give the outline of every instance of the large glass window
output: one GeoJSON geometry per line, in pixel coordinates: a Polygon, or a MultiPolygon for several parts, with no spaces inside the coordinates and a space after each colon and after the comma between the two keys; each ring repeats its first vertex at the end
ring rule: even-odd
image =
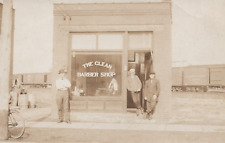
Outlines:
{"type": "Polygon", "coordinates": [[[129,49],[132,50],[142,49],[145,50],[152,49],[152,32],[129,32],[129,49]]]}
{"type": "Polygon", "coordinates": [[[122,72],[121,74],[122,68],[122,55],[120,54],[95,53],[88,53],[90,54],[84,53],[78,53],[73,57],[72,66],[72,87],[74,95],[75,96],[116,96],[121,95],[122,81],[122,72]]]}
{"type": "Polygon", "coordinates": [[[118,50],[123,49],[123,39],[122,34],[114,33],[107,33],[103,34],[99,34],[98,37],[98,49],[102,49],[106,50],[104,49],[118,50]]]}
{"type": "Polygon", "coordinates": [[[72,49],[77,50],[82,49],[87,50],[91,50],[96,49],[96,38],[97,38],[95,34],[87,34],[79,33],[77,34],[73,34],[72,39],[72,49]]]}
{"type": "Polygon", "coordinates": [[[106,33],[74,33],[72,36],[72,49],[75,50],[122,50],[123,48],[123,34],[118,32],[108,32],[106,33]]]}

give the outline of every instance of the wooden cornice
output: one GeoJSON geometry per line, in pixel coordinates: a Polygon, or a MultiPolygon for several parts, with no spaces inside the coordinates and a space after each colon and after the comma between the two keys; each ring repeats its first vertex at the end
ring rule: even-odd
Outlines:
{"type": "Polygon", "coordinates": [[[107,15],[155,15],[170,15],[171,13],[171,3],[169,2],[164,2],[162,3],[107,3],[101,4],[103,3],[93,4],[54,4],[54,15],[57,16],[78,16],[107,15]]]}
{"type": "Polygon", "coordinates": [[[160,31],[164,29],[164,26],[162,25],[91,25],[93,26],[87,25],[68,25],[62,24],[64,25],[59,25],[60,28],[72,33],[75,32],[90,32],[103,31],[101,32],[108,31],[160,31]]]}

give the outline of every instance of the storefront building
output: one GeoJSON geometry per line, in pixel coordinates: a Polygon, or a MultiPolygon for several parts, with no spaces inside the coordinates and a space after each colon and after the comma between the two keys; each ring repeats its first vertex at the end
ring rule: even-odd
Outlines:
{"type": "Polygon", "coordinates": [[[78,4],[54,4],[54,33],[53,56],[53,71],[52,75],[53,81],[53,96],[55,95],[54,82],[58,75],[58,70],[64,66],[68,71],[68,77],[72,84],[73,97],[71,101],[71,111],[77,111],[81,110],[90,111],[117,112],[126,112],[128,108],[134,107],[127,88],[127,79],[129,68],[135,68],[137,74],[141,80],[143,85],[150,71],[154,71],[160,82],[161,91],[157,111],[158,115],[162,117],[167,117],[170,112],[171,80],[171,1],[161,1],[163,2],[139,3],[112,3],[78,4]]]}

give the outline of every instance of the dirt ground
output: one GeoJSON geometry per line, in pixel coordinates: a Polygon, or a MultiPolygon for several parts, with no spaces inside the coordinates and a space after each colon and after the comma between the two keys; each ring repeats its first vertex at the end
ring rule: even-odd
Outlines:
{"type": "Polygon", "coordinates": [[[211,133],[203,132],[185,132],[169,131],[171,132],[165,131],[148,131],[142,130],[144,131],[136,130],[107,130],[85,129],[70,129],[66,128],[58,129],[36,128],[31,128],[27,130],[25,135],[21,138],[16,140],[11,138],[8,142],[56,142],[91,143],[129,143],[185,143],[224,143],[225,139],[224,132],[220,133],[221,132],[209,132],[211,133]]]}
{"type": "Polygon", "coordinates": [[[50,118],[51,114],[51,110],[49,102],[51,98],[50,94],[51,90],[49,89],[34,89],[29,91],[34,94],[35,94],[37,107],[35,108],[21,110],[21,114],[25,117],[26,123],[26,131],[22,138],[18,139],[11,139],[1,142],[64,142],[107,143],[122,143],[126,142],[135,143],[151,143],[149,142],[158,143],[224,143],[225,139],[225,93],[173,93],[171,98],[172,104],[172,115],[170,120],[164,123],[160,122],[155,119],[148,121],[144,120],[140,117],[136,117],[135,112],[130,111],[125,114],[117,113],[97,113],[75,112],[71,113],[72,124],[68,124],[64,123],[60,124],[50,118]]]}

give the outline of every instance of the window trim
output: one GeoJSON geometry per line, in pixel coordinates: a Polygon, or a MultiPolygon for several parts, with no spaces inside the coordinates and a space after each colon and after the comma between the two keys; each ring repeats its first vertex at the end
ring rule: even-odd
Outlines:
{"type": "Polygon", "coordinates": [[[108,31],[104,32],[75,32],[71,33],[71,50],[74,51],[93,51],[91,52],[98,51],[122,51],[126,48],[124,48],[125,42],[125,38],[124,36],[125,32],[119,31],[108,31]],[[123,43],[122,44],[122,48],[120,49],[99,49],[99,44],[98,46],[99,40],[99,35],[101,34],[120,34],[122,38],[123,43]],[[96,49],[73,49],[73,41],[72,39],[73,35],[86,35],[84,34],[96,35],[96,49]]]}

